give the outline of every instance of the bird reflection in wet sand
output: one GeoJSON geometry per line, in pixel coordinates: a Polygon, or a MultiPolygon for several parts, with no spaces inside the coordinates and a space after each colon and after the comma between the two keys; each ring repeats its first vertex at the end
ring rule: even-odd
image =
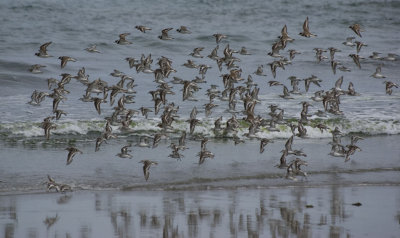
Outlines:
{"type": "Polygon", "coordinates": [[[57,214],[53,217],[46,217],[44,221],[43,222],[46,226],[47,229],[50,229],[59,219],[58,214],[57,214]]]}
{"type": "Polygon", "coordinates": [[[67,194],[60,196],[57,200],[57,204],[66,204],[71,200],[73,196],[72,195],[68,195],[67,194]]]}

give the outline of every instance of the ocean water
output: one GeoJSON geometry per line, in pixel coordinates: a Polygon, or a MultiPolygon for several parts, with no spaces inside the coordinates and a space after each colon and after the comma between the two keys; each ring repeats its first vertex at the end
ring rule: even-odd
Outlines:
{"type": "MultiPolygon", "coordinates": [[[[273,187],[283,189],[295,186],[337,186],[392,185],[388,188],[399,189],[400,173],[400,88],[393,88],[393,95],[386,94],[384,80],[399,84],[400,64],[400,20],[397,16],[400,10],[399,1],[254,1],[247,3],[240,1],[85,1],[5,1],[0,2],[0,162],[0,195],[46,193],[47,174],[58,182],[70,185],[74,191],[167,191],[221,190],[225,192],[246,188],[265,191],[273,187]],[[125,104],[126,109],[139,110],[140,106],[155,110],[150,91],[158,88],[153,74],[139,73],[124,59],[128,57],[138,58],[150,55],[154,61],[151,66],[153,70],[159,67],[157,62],[160,57],[169,57],[175,70],[166,80],[174,94],[166,94],[167,104],[174,103],[179,109],[171,130],[155,149],[137,146],[141,138],[148,137],[151,143],[154,134],[162,132],[158,125],[163,109],[157,114],[150,112],[147,119],[140,114],[134,115],[130,124],[131,132],[122,131],[118,123],[112,125],[113,132],[117,137],[104,144],[95,153],[95,142],[105,128],[106,117],[110,117],[122,93],[117,96],[113,106],[109,102],[101,104],[101,114],[98,114],[93,103],[79,100],[85,93],[86,86],[74,79],[64,87],[70,92],[58,107],[68,113],[54,122],[57,128],[51,131],[50,139],[46,140],[41,124],[44,118],[52,115],[52,98],[46,98],[38,105],[29,105],[33,91],[51,93],[47,85],[48,77],[60,80],[63,73],[74,75],[84,66],[90,82],[100,78],[112,87],[121,79],[110,75],[116,69],[133,78],[135,83],[134,103],[125,104]],[[291,180],[286,178],[286,170],[277,168],[286,140],[293,134],[287,125],[277,125],[278,131],[270,131],[263,125],[253,138],[246,137],[249,124],[243,121],[243,104],[238,97],[235,113],[228,110],[228,102],[215,98],[214,103],[218,105],[209,117],[205,115],[205,104],[210,101],[206,94],[211,85],[216,85],[221,92],[224,88],[221,75],[230,72],[225,65],[220,72],[215,61],[207,57],[217,45],[214,36],[217,32],[228,36],[219,43],[218,56],[222,57],[225,46],[237,51],[245,46],[251,55],[233,54],[241,60],[235,63],[241,70],[242,81],[234,85],[242,87],[250,74],[260,90],[254,113],[269,120],[269,105],[275,104],[284,110],[284,121],[294,123],[299,119],[303,101],[309,102],[310,123],[306,126],[307,138],[294,137],[293,148],[307,153],[305,170],[309,176],[291,180]],[[351,81],[359,96],[342,95],[340,108],[344,115],[315,115],[320,110],[324,110],[322,103],[313,101],[314,91],[334,89],[336,81],[343,75],[342,89],[346,90],[351,81]],[[267,55],[284,25],[295,40],[279,53],[284,57],[289,58],[288,48],[301,52],[284,69],[278,68],[274,79],[268,64],[277,59],[267,55]],[[336,127],[343,133],[342,145],[349,144],[351,135],[364,137],[357,145],[362,149],[354,154],[348,162],[341,158],[330,156],[332,131],[336,127]],[[189,81],[200,75],[198,70],[183,66],[189,59],[197,63],[211,66],[205,75],[205,83],[198,83],[200,89],[192,94],[196,101],[182,99],[183,85],[170,83],[175,76],[189,81]],[[307,78],[314,74],[322,80],[319,87],[312,84],[308,93],[302,80],[299,87],[302,95],[293,95],[293,99],[281,99],[282,86],[270,87],[268,81],[277,80],[291,89],[289,77],[307,78]],[[214,120],[222,116],[222,127],[233,114],[240,120],[237,136],[245,141],[235,146],[231,134],[214,134],[214,120]],[[333,73],[329,59],[317,63],[314,48],[328,49],[330,46],[339,49],[334,58],[352,71],[333,73]],[[181,152],[184,157],[179,161],[167,156],[171,153],[170,142],[178,143],[178,139],[183,131],[187,132],[187,149],[181,152]],[[356,48],[342,44],[348,36],[367,45],[361,48],[361,68],[357,67],[348,54],[357,54],[356,48]],[[206,148],[215,154],[215,158],[198,165],[201,137],[210,138],[206,148]],[[145,159],[157,161],[158,165],[150,167],[150,180],[144,181],[141,161],[145,159]],[[197,117],[200,121],[190,136],[188,119],[194,106],[198,111],[197,117]],[[310,29],[318,37],[306,38],[298,35],[307,16],[310,29]],[[122,146],[131,144],[133,159],[123,159],[116,156],[122,146]],[[66,165],[67,154],[66,147],[74,146],[81,150],[70,165],[66,165]],[[34,55],[42,44],[50,41],[47,51],[53,57],[41,58],[34,55]],[[369,59],[373,52],[379,52],[383,58],[392,53],[397,55],[397,61],[369,59]],[[131,33],[126,38],[133,44],[121,45],[115,43],[121,33],[131,33]],[[259,153],[260,138],[272,139],[274,143],[267,145],[264,153],[259,153]],[[364,30],[360,38],[348,26],[358,22],[364,30]],[[60,56],[74,57],[77,62],[68,62],[65,68],[60,68],[60,56]],[[160,40],[161,30],[170,27],[172,40],[160,40]],[[28,70],[34,64],[44,64],[43,73],[34,74],[28,70]],[[197,47],[204,47],[200,59],[189,55],[197,47]],[[379,65],[385,78],[370,77],[379,65]],[[101,53],[89,53],[83,49],[95,44],[101,53]],[[144,25],[153,29],[143,33],[135,29],[135,25],[144,25]],[[187,26],[192,34],[181,34],[176,31],[181,26],[187,26]],[[253,74],[262,65],[266,77],[253,74]],[[322,132],[315,126],[320,123],[327,126],[329,130],[322,132]]],[[[288,162],[296,157],[288,156],[288,162]]],[[[209,237],[204,234],[192,236],[209,237]]],[[[329,51],[322,54],[329,57],[329,51]]]]}

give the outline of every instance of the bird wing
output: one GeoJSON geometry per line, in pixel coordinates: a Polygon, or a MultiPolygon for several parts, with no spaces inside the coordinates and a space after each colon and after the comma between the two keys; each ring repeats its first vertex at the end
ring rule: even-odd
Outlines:
{"type": "Polygon", "coordinates": [[[47,52],[47,49],[46,48],[53,42],[48,42],[44,43],[44,44],[40,46],[40,52],[45,53],[47,52]]]}
{"type": "Polygon", "coordinates": [[[145,162],[143,168],[144,176],[146,181],[148,180],[149,176],[149,172],[150,164],[145,162]]]}
{"type": "Polygon", "coordinates": [[[340,88],[342,84],[343,80],[343,76],[341,77],[336,81],[335,86],[336,88],[340,88]]]}
{"type": "Polygon", "coordinates": [[[309,32],[309,24],[308,17],[306,17],[306,19],[303,24],[303,28],[304,32],[309,32]]]}
{"type": "Polygon", "coordinates": [[[292,150],[291,147],[293,142],[293,138],[295,137],[291,136],[287,141],[285,145],[286,150],[288,151],[292,150]]]}
{"type": "Polygon", "coordinates": [[[73,159],[74,156],[76,152],[75,152],[72,150],[70,150],[68,154],[67,161],[66,165],[70,165],[68,164],[72,163],[73,159]]]}
{"type": "Polygon", "coordinates": [[[172,30],[174,28],[166,28],[162,30],[162,35],[168,36],[168,31],[172,30]]]}

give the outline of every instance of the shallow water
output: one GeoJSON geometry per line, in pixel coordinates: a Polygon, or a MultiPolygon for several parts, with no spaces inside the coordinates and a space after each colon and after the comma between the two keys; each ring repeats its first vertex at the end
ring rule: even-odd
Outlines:
{"type": "MultiPolygon", "coordinates": [[[[374,60],[369,58],[372,52],[400,54],[400,21],[398,15],[400,4],[396,1],[275,1],[253,1],[251,5],[238,1],[131,1],[127,0],[84,2],[75,0],[66,2],[48,1],[6,1],[0,2],[0,142],[0,194],[1,204],[0,233],[8,237],[62,237],[69,233],[73,237],[98,237],[104,233],[108,237],[160,237],[166,226],[170,237],[178,226],[177,237],[220,237],[229,234],[233,237],[256,237],[333,236],[375,237],[384,231],[373,229],[361,229],[360,217],[372,224],[386,227],[383,234],[389,237],[398,234],[398,210],[389,208],[399,207],[400,155],[400,89],[393,88],[392,96],[385,94],[385,79],[399,84],[400,61],[374,60]],[[46,116],[52,116],[52,99],[46,98],[38,107],[28,104],[33,90],[50,93],[46,80],[52,77],[59,80],[62,73],[75,74],[84,66],[91,82],[101,77],[110,86],[119,82],[109,74],[117,69],[134,78],[136,83],[134,103],[124,105],[129,109],[137,110],[143,106],[155,109],[149,91],[157,88],[153,74],[138,73],[125,62],[126,57],[140,58],[142,54],[153,57],[152,70],[157,68],[156,60],[162,56],[170,58],[176,72],[164,80],[169,83],[174,75],[188,81],[199,75],[197,70],[181,66],[189,59],[212,66],[204,77],[206,81],[194,95],[197,101],[182,101],[182,85],[171,84],[174,95],[167,94],[167,103],[174,103],[179,109],[171,131],[154,149],[135,146],[144,135],[150,139],[161,130],[158,126],[163,108],[158,115],[151,111],[148,119],[136,114],[130,125],[133,132],[123,132],[117,123],[111,127],[118,138],[110,140],[95,153],[95,141],[105,129],[105,118],[112,114],[114,105],[103,103],[100,116],[92,103],[79,100],[85,92],[86,87],[74,79],[64,87],[70,92],[58,107],[68,113],[54,124],[58,125],[47,141],[40,124],[46,116]],[[205,116],[204,104],[210,101],[205,91],[213,84],[223,91],[222,74],[230,73],[225,67],[219,72],[216,62],[206,57],[216,46],[214,33],[222,33],[228,36],[219,43],[218,55],[222,56],[223,49],[228,45],[236,51],[245,46],[252,55],[237,55],[244,80],[250,74],[260,90],[254,113],[269,120],[269,105],[274,104],[285,110],[284,121],[294,123],[299,119],[302,101],[310,102],[310,122],[307,126],[307,138],[294,138],[293,148],[305,152],[307,178],[299,176],[294,180],[286,179],[286,170],[276,168],[286,141],[292,134],[288,125],[278,125],[279,132],[269,131],[265,126],[251,138],[246,137],[248,123],[241,120],[237,136],[246,142],[235,146],[231,134],[214,134],[214,120],[221,116],[223,124],[234,114],[239,119],[243,118],[243,106],[238,97],[236,112],[227,112],[228,102],[215,99],[216,107],[210,117],[205,116]],[[316,116],[316,112],[323,109],[322,103],[310,100],[316,90],[330,90],[340,76],[344,77],[342,89],[346,90],[351,81],[360,96],[341,95],[340,115],[316,116]],[[301,51],[285,69],[277,68],[277,77],[273,78],[268,64],[277,59],[267,55],[284,25],[295,41],[279,52],[286,58],[288,48],[301,51]],[[352,134],[365,137],[356,144],[361,148],[346,162],[341,158],[329,156],[332,130],[336,127],[343,133],[342,145],[349,144],[352,134]],[[288,77],[294,75],[303,79],[315,75],[322,79],[321,88],[312,84],[308,93],[300,82],[301,95],[295,95],[293,100],[281,99],[282,87],[269,87],[267,81],[276,80],[291,88],[288,77]],[[193,106],[198,109],[199,124],[187,141],[187,149],[181,152],[184,157],[179,162],[169,157],[171,142],[177,143],[182,131],[189,132],[188,118],[193,106]],[[359,69],[348,55],[357,51],[342,44],[346,37],[356,36],[347,26],[359,22],[365,30],[356,40],[369,44],[358,53],[364,58],[359,69]],[[315,47],[340,49],[334,56],[352,72],[332,72],[329,60],[316,63],[315,47]],[[70,185],[74,192],[64,194],[46,193],[47,174],[58,182],[70,185]],[[216,155],[198,166],[199,137],[210,138],[206,148],[216,155]],[[140,161],[144,159],[156,160],[159,165],[150,167],[150,178],[146,183],[140,161]],[[308,15],[311,32],[317,34],[317,38],[303,38],[298,35],[308,15]],[[131,143],[133,159],[122,159],[116,156],[121,147],[131,143]],[[49,58],[39,58],[34,55],[42,43],[53,41],[48,48],[49,58]],[[75,146],[81,150],[70,165],[66,166],[67,152],[65,148],[75,146]],[[168,42],[157,39],[163,28],[174,27],[170,34],[174,39],[168,42]],[[78,59],[61,70],[58,56],[67,55],[78,59]],[[132,45],[120,45],[113,43],[123,31],[131,33],[127,38],[132,45]],[[264,154],[259,153],[260,138],[271,138],[275,143],[267,145],[264,154]],[[58,213],[59,221],[46,230],[43,220],[58,213]],[[34,64],[46,65],[41,74],[33,74],[27,69],[34,64]],[[195,47],[204,47],[203,58],[194,58],[189,55],[195,47]],[[371,78],[379,64],[386,79],[371,78]],[[83,50],[94,43],[102,54],[89,53],[83,50]],[[183,25],[188,26],[191,34],[180,34],[174,30],[183,25]],[[384,206],[378,202],[384,193],[393,194],[384,206]],[[153,28],[144,34],[135,29],[136,24],[153,28]],[[267,77],[253,74],[261,64],[267,77]],[[168,204],[183,200],[190,202],[168,208],[168,204]],[[330,128],[323,133],[315,126],[320,123],[330,128]],[[360,207],[350,206],[357,201],[364,204],[360,207]],[[312,204],[314,209],[304,209],[305,204],[312,204]],[[31,218],[36,213],[40,213],[40,219],[31,218]],[[130,200],[141,200],[140,206],[130,200]]],[[[288,155],[288,163],[297,157],[288,155]]],[[[242,81],[234,86],[246,85],[242,81]]]]}
{"type": "MultiPolygon", "coordinates": [[[[199,165],[199,159],[197,155],[200,150],[200,141],[188,141],[186,150],[179,152],[184,156],[180,161],[167,156],[172,153],[168,145],[172,142],[177,143],[177,139],[173,138],[162,140],[157,148],[146,148],[135,146],[139,141],[139,137],[132,137],[115,139],[101,146],[99,152],[94,152],[95,146],[94,138],[88,141],[76,140],[53,140],[47,143],[40,140],[35,140],[4,143],[2,153],[2,166],[0,172],[0,191],[5,192],[12,191],[16,192],[45,190],[45,183],[48,175],[52,176],[57,182],[71,184],[75,190],[86,189],[110,190],[108,189],[139,190],[157,189],[168,190],[226,188],[250,187],[257,188],[276,186],[307,185],[311,186],[331,184],[342,185],[359,185],[388,184],[399,185],[400,177],[400,147],[398,146],[399,136],[380,136],[368,137],[358,143],[362,151],[354,154],[348,162],[344,162],[344,157],[333,157],[329,155],[331,148],[329,144],[331,138],[321,139],[294,139],[293,149],[302,149],[307,156],[302,158],[309,164],[302,169],[310,175],[306,178],[299,176],[297,181],[286,179],[286,169],[277,168],[282,150],[286,141],[277,139],[273,143],[266,146],[264,153],[259,152],[259,139],[248,140],[243,144],[234,145],[230,139],[224,140],[210,140],[206,148],[215,154],[215,159],[207,159],[203,164],[199,165]],[[142,165],[138,162],[145,159],[157,161],[159,165],[150,167],[150,179],[146,182],[143,177],[142,165]],[[77,154],[70,165],[66,165],[67,153],[64,148],[77,144],[84,154],[77,154]],[[117,155],[126,142],[131,144],[133,159],[119,158],[117,155]]],[[[295,156],[289,155],[286,160],[290,162],[295,156]]],[[[350,138],[343,138],[342,142],[346,144],[350,138]]]]}

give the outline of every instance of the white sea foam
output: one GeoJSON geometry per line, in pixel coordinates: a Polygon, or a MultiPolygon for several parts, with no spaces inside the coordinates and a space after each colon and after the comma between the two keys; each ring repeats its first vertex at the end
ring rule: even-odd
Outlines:
{"type": "MultiPolygon", "coordinates": [[[[384,134],[389,135],[400,134],[400,122],[396,120],[369,120],[361,119],[357,120],[337,119],[326,119],[328,120],[315,119],[305,126],[308,138],[322,138],[331,137],[330,131],[337,127],[343,134],[358,133],[369,135],[375,135],[384,134]],[[316,125],[320,123],[330,128],[322,132],[316,125]]],[[[69,121],[56,121],[55,123],[57,128],[50,132],[60,136],[65,135],[86,135],[91,132],[103,133],[106,121],[90,120],[77,121],[71,120],[69,121]]],[[[30,137],[38,137],[44,135],[44,130],[40,127],[40,123],[36,122],[16,122],[14,123],[6,123],[0,124],[0,133],[11,137],[15,136],[30,137]]],[[[162,130],[158,125],[161,121],[157,119],[148,120],[140,119],[132,122],[130,126],[132,130],[133,134],[150,134],[162,130]]],[[[259,131],[255,134],[255,137],[262,138],[286,138],[292,135],[290,127],[286,125],[277,125],[276,128],[280,131],[271,131],[264,127],[260,127],[259,131]]],[[[194,134],[198,134],[209,137],[222,136],[220,135],[215,135],[213,130],[214,126],[212,119],[205,119],[197,124],[195,128],[194,134]]],[[[184,131],[189,132],[189,123],[185,120],[177,120],[172,123],[173,131],[176,132],[184,131]]],[[[248,125],[246,122],[239,120],[240,125],[237,131],[237,136],[241,137],[245,137],[248,132],[248,125]]],[[[113,125],[113,132],[117,134],[124,133],[118,125],[113,125]]],[[[227,121],[222,121],[223,128],[227,121]]],[[[231,136],[231,134],[223,134],[227,136],[231,136]]]]}

